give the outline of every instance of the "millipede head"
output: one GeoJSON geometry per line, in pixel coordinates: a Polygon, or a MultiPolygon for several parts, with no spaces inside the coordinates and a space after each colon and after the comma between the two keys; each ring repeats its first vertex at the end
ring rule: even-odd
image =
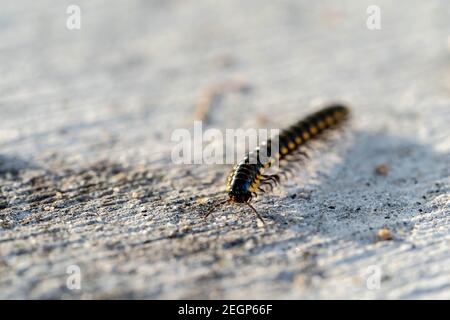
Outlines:
{"type": "Polygon", "coordinates": [[[245,203],[251,200],[252,199],[252,195],[251,192],[239,193],[231,193],[231,192],[227,195],[229,195],[229,201],[233,203],[245,203]]]}
{"type": "Polygon", "coordinates": [[[250,204],[251,198],[252,200],[252,195],[251,193],[247,194],[247,193],[238,194],[238,195],[229,193],[229,198],[226,200],[220,202],[209,210],[208,211],[204,216],[205,219],[220,206],[224,205],[226,203],[236,203],[240,204],[242,203],[248,206],[256,215],[259,220],[265,225],[267,225],[266,224],[264,220],[254,207],[250,204]]]}
{"type": "Polygon", "coordinates": [[[248,187],[247,184],[238,184],[233,188],[228,191],[228,193],[229,201],[235,203],[244,203],[250,201],[252,198],[252,193],[248,187]]]}

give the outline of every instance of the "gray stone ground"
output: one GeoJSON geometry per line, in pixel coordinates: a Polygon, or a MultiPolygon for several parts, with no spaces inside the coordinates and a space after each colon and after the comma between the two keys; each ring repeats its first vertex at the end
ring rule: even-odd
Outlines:
{"type": "Polygon", "coordinates": [[[450,298],[450,72],[449,33],[450,3],[446,1],[283,1],[257,0],[247,1],[38,1],[1,1],[0,28],[0,298],[84,298],[276,298],[413,299],[450,298]],[[324,150],[315,153],[304,169],[273,193],[259,198],[254,204],[266,218],[268,227],[261,227],[247,209],[237,206],[220,208],[208,222],[199,217],[206,207],[222,196],[228,165],[174,165],[171,161],[171,133],[178,128],[191,128],[193,118],[213,94],[213,99],[203,128],[238,128],[283,127],[314,109],[321,102],[340,100],[351,104],[354,116],[348,130],[324,150]],[[76,32],[65,29],[68,4],[79,4],[82,11],[82,29],[76,32]],[[367,7],[372,3],[381,7],[381,30],[373,31],[366,29],[367,7]],[[81,269],[81,291],[67,288],[68,268],[74,264],[81,269]],[[382,241],[376,233],[386,227],[394,239],[382,241]],[[375,167],[384,163],[389,169],[387,176],[374,174],[375,167]],[[381,277],[380,289],[371,287],[378,271],[381,277]]]}

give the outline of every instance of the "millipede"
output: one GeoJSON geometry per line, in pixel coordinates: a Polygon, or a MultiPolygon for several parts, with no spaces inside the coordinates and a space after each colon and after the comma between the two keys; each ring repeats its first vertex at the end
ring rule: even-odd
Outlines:
{"type": "MultiPolygon", "coordinates": [[[[226,185],[226,192],[229,198],[219,204],[223,204],[227,202],[231,203],[246,204],[265,225],[265,221],[250,202],[253,198],[257,197],[258,192],[266,192],[268,187],[272,190],[274,186],[280,183],[281,177],[285,177],[287,172],[292,172],[293,164],[301,164],[308,156],[307,148],[312,141],[321,139],[324,135],[324,133],[338,127],[348,119],[350,111],[348,107],[340,104],[333,104],[322,109],[312,114],[281,131],[279,135],[262,143],[252,152],[247,152],[242,160],[229,173],[226,185]],[[266,174],[275,163],[279,163],[280,172],[276,174],[266,174]],[[267,152],[263,155],[261,151],[264,147],[267,152]]],[[[213,212],[214,208],[205,215],[205,219],[213,212]]]]}

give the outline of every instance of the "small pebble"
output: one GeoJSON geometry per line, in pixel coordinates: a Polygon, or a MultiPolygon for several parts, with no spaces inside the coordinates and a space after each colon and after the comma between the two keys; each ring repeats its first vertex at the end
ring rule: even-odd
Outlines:
{"type": "Polygon", "coordinates": [[[142,195],[138,192],[132,192],[131,195],[132,198],[135,199],[139,199],[141,196],[142,195]]]}
{"type": "Polygon", "coordinates": [[[125,173],[122,172],[117,174],[112,177],[111,178],[111,179],[113,183],[117,183],[123,181],[127,179],[127,177],[125,173]]]}
{"type": "Polygon", "coordinates": [[[192,231],[192,227],[188,225],[187,226],[183,226],[181,229],[182,234],[183,233],[186,233],[192,231]]]}
{"type": "Polygon", "coordinates": [[[387,165],[383,164],[380,164],[382,165],[378,165],[375,169],[375,173],[378,175],[383,176],[387,176],[389,172],[389,168],[387,165]]]}
{"type": "Polygon", "coordinates": [[[199,198],[201,199],[197,199],[196,202],[196,203],[202,205],[200,204],[205,204],[209,201],[208,200],[207,198],[199,198]]]}
{"type": "Polygon", "coordinates": [[[390,230],[386,228],[383,228],[378,230],[377,235],[379,239],[385,241],[392,240],[392,235],[390,230]]]}

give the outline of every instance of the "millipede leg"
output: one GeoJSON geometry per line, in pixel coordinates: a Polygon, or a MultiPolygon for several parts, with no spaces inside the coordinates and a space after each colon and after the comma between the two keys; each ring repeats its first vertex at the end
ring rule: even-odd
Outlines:
{"type": "MultiPolygon", "coordinates": [[[[215,208],[216,210],[217,206],[212,207],[214,208],[209,209],[209,210],[203,218],[206,219],[214,210],[215,208]]],[[[227,200],[223,200],[225,201],[222,201],[217,205],[220,206],[226,203],[227,202],[229,201],[227,200]]]]}
{"type": "Polygon", "coordinates": [[[276,184],[279,182],[279,179],[273,175],[263,175],[263,182],[272,181],[276,184]]]}
{"type": "MultiPolygon", "coordinates": [[[[268,181],[264,181],[261,185],[262,186],[266,186],[266,185],[270,187],[269,193],[270,192],[273,190],[273,184],[271,183],[275,183],[271,180],[269,181],[268,179],[268,181]]],[[[266,192],[266,190],[263,191],[266,192]]]]}
{"type": "Polygon", "coordinates": [[[279,184],[280,180],[280,177],[278,175],[274,174],[272,175],[263,175],[264,180],[263,180],[264,182],[268,181],[272,181],[276,184],[279,184]]]}
{"type": "Polygon", "coordinates": [[[288,178],[288,173],[286,169],[287,168],[283,168],[283,172],[282,170],[278,175],[282,177],[283,180],[287,180],[288,178]]]}
{"type": "Polygon", "coordinates": [[[264,220],[263,219],[257,211],[249,202],[245,202],[253,211],[264,225],[266,225],[264,220]]]}
{"type": "Polygon", "coordinates": [[[298,150],[295,152],[295,156],[297,156],[303,158],[309,159],[310,157],[308,153],[306,151],[302,150],[298,150]]]}

